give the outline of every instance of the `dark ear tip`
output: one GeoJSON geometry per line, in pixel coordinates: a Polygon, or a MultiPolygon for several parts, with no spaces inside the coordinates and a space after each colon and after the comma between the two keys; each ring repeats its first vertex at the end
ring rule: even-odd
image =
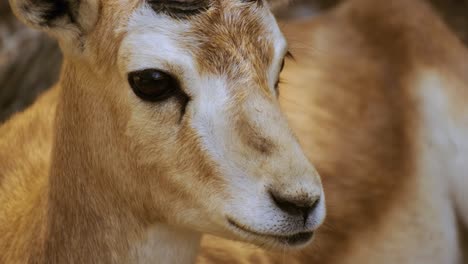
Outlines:
{"type": "Polygon", "coordinates": [[[27,25],[45,32],[51,36],[62,41],[66,41],[71,50],[76,47],[81,48],[83,41],[79,39],[84,36],[94,28],[98,20],[100,12],[100,6],[103,0],[9,0],[10,5],[13,12],[17,18],[27,25]]]}
{"type": "Polygon", "coordinates": [[[41,27],[54,25],[57,20],[59,20],[72,13],[69,10],[69,4],[67,0],[10,0],[11,7],[19,18],[28,24],[41,27]]]}
{"type": "Polygon", "coordinates": [[[48,1],[50,4],[49,3],[46,9],[45,7],[39,15],[40,16],[42,20],[51,22],[59,18],[66,16],[69,12],[69,5],[67,1],[61,0],[58,0],[54,1],[48,1]]]}

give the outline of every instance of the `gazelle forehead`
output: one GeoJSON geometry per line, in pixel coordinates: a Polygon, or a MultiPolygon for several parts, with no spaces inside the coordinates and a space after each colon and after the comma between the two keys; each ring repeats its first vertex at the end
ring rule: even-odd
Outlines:
{"type": "MultiPolygon", "coordinates": [[[[144,59],[145,55],[154,55],[153,59],[159,56],[159,62],[164,62],[169,67],[194,67],[200,73],[223,75],[230,79],[236,76],[253,76],[264,81],[269,79],[271,65],[276,63],[285,52],[286,44],[285,40],[277,26],[276,21],[266,5],[262,1],[244,0],[216,0],[210,1],[208,6],[192,15],[182,17],[169,14],[159,9],[149,0],[145,0],[133,13],[126,28],[127,35],[133,39],[132,49],[140,49],[143,54],[139,55],[144,65],[133,65],[129,68],[138,68],[149,67],[151,62],[144,59]]],[[[202,4],[208,1],[198,1],[202,4]]]]}
{"type": "Polygon", "coordinates": [[[277,25],[266,7],[255,2],[247,2],[227,1],[227,3],[222,2],[219,6],[193,22],[190,34],[194,38],[198,36],[201,40],[195,54],[197,63],[202,71],[206,71],[218,74],[224,73],[230,76],[243,75],[254,70],[257,76],[262,75],[271,63],[274,56],[275,39],[281,37],[272,28],[272,24],[277,25]]]}

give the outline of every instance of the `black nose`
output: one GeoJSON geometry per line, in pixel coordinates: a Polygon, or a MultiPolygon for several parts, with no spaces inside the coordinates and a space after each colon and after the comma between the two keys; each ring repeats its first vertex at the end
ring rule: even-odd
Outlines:
{"type": "Polygon", "coordinates": [[[274,192],[270,192],[272,199],[278,208],[279,208],[283,211],[292,216],[302,216],[304,220],[304,223],[306,223],[308,218],[312,212],[316,209],[320,201],[320,196],[310,197],[305,195],[300,197],[290,197],[282,196],[274,192]]]}

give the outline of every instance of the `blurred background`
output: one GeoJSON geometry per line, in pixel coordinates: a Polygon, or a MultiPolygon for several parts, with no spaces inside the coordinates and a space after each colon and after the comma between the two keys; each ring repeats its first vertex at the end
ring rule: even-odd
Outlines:
{"type": "MultiPolygon", "coordinates": [[[[45,35],[35,30],[25,27],[13,15],[9,7],[8,0],[0,0],[0,123],[7,119],[10,115],[22,109],[32,103],[39,93],[52,85],[57,81],[62,57],[56,43],[45,35]]],[[[468,0],[426,0],[429,1],[463,42],[468,45],[468,0]]],[[[278,19],[285,23],[289,20],[319,15],[345,0],[297,0],[289,7],[277,12],[278,19]]]]}

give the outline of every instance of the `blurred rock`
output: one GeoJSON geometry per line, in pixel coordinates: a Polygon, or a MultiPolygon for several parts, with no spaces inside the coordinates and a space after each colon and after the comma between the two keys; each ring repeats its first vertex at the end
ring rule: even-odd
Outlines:
{"type": "Polygon", "coordinates": [[[35,30],[26,27],[17,20],[11,12],[7,0],[0,0],[0,123],[13,113],[18,111],[32,103],[38,94],[45,89],[51,86],[57,79],[62,58],[56,43],[45,35],[35,30]]]}

